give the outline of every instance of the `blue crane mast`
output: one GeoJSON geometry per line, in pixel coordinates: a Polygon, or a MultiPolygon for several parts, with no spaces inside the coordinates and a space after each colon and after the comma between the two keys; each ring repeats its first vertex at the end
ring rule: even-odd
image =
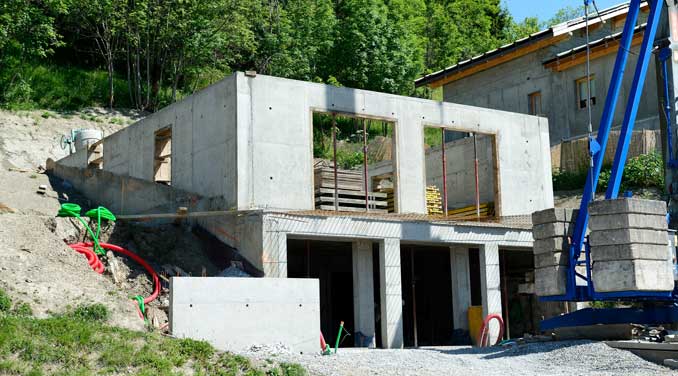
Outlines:
{"type": "MultiPolygon", "coordinates": [[[[678,295],[675,291],[635,291],[597,292],[591,276],[592,268],[590,249],[586,235],[589,218],[588,204],[593,200],[599,179],[605,152],[618,100],[634,32],[641,6],[641,0],[631,0],[612,74],[596,138],[591,135],[592,131],[589,124],[589,150],[591,161],[585,186],[569,248],[569,262],[567,270],[566,292],[562,295],[540,297],[542,301],[570,301],[574,302],[595,301],[639,301],[645,303],[643,308],[582,309],[565,315],[542,321],[541,330],[547,330],[559,327],[620,323],[659,324],[678,321],[678,295]],[[576,268],[585,269],[585,274],[579,273],[576,268]]],[[[641,96],[653,50],[653,45],[659,24],[663,0],[648,0],[649,13],[627,102],[605,199],[614,199],[618,197],[623,173],[641,96]]],[[[664,82],[665,109],[669,127],[671,126],[666,61],[671,55],[669,50],[660,52],[664,82]]],[[[588,39],[588,8],[593,0],[584,0],[586,15],[588,39]]],[[[669,166],[676,162],[670,157],[669,166]]],[[[672,156],[673,151],[669,150],[668,155],[672,156]]]]}

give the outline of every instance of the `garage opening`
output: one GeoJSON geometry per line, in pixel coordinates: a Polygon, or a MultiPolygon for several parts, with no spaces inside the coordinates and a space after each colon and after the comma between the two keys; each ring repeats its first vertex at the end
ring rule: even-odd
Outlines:
{"type": "Polygon", "coordinates": [[[401,250],[401,269],[403,305],[403,320],[404,342],[407,347],[449,345],[454,344],[450,252],[449,247],[418,246],[402,245],[401,250]]]}
{"type": "MultiPolygon", "coordinates": [[[[354,333],[354,323],[352,249],[352,242],[341,242],[289,239],[287,243],[288,271],[288,278],[319,278],[320,294],[320,314],[321,330],[327,341],[333,346],[337,336],[340,323],[342,321],[347,332],[354,333]]],[[[347,337],[341,342],[340,347],[353,347],[354,341],[352,337],[347,337]]]]}

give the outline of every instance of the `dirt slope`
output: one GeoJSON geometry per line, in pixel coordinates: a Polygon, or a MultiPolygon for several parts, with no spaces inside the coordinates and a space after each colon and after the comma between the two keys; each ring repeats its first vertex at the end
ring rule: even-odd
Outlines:
{"type": "Polygon", "coordinates": [[[4,289],[15,299],[30,304],[36,316],[44,316],[51,312],[61,312],[78,304],[99,302],[108,306],[112,313],[111,324],[133,329],[143,329],[143,321],[138,318],[134,304],[129,299],[130,293],[115,286],[111,279],[93,272],[82,257],[66,246],[64,239],[76,236],[80,230],[68,218],[54,218],[61,203],[77,197],[59,197],[58,191],[63,187],[54,187],[47,176],[38,172],[37,167],[44,164],[47,157],[58,158],[66,154],[58,145],[59,135],[69,133],[71,128],[91,128],[102,129],[107,135],[121,128],[134,120],[119,113],[107,113],[101,110],[87,112],[69,115],[56,115],[51,113],[42,117],[43,112],[14,113],[0,110],[0,287],[4,289]],[[45,194],[36,193],[41,184],[47,187],[45,194]],[[113,118],[117,124],[111,123],[113,118]]]}

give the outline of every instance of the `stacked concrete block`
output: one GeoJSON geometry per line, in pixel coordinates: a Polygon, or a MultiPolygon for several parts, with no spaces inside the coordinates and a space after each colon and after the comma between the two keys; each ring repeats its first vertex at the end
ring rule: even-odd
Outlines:
{"type": "Polygon", "coordinates": [[[622,199],[595,201],[589,205],[590,220],[589,225],[591,232],[589,238],[592,262],[592,278],[596,292],[637,291],[672,291],[674,286],[671,255],[669,248],[666,215],[666,204],[661,201],[627,198],[622,199]]]}
{"type": "Polygon", "coordinates": [[[552,208],[532,213],[534,246],[535,282],[535,293],[540,296],[548,296],[566,294],[567,267],[569,262],[569,246],[568,237],[573,233],[577,210],[572,209],[552,208]]]}

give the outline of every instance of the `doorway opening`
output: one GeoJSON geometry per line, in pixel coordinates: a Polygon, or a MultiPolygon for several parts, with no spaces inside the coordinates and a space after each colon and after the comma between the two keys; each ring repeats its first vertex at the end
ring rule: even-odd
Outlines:
{"type": "Polygon", "coordinates": [[[453,333],[454,329],[453,320],[450,251],[449,247],[402,245],[401,250],[401,269],[403,305],[403,322],[404,344],[408,347],[450,345],[454,343],[453,333]]]}
{"type": "MultiPolygon", "coordinates": [[[[348,333],[354,333],[354,306],[353,285],[352,242],[347,242],[289,239],[287,240],[288,278],[319,278],[320,294],[320,316],[321,330],[327,342],[333,345],[338,333],[340,322],[344,321],[344,327],[348,333]]],[[[343,338],[340,347],[353,347],[354,342],[352,337],[343,338]]]]}

